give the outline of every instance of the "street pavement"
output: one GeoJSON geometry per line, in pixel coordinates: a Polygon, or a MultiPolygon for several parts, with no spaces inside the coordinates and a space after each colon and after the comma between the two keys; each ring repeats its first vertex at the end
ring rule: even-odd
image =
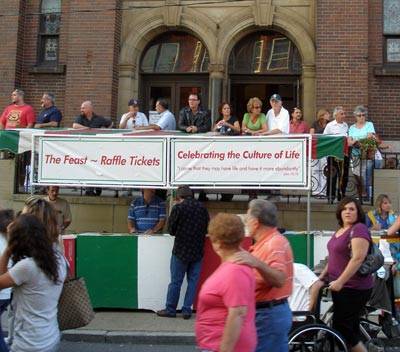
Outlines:
{"type": "MultiPolygon", "coordinates": [[[[95,318],[88,326],[73,330],[63,331],[63,341],[81,341],[89,343],[95,343],[131,344],[144,345],[148,344],[155,345],[183,345],[196,346],[194,330],[195,313],[190,320],[184,320],[180,314],[175,318],[158,317],[154,312],[141,310],[96,310],[95,318]]],[[[381,332],[378,338],[382,339],[387,347],[385,351],[390,352],[400,351],[400,337],[388,339],[381,332]]]]}

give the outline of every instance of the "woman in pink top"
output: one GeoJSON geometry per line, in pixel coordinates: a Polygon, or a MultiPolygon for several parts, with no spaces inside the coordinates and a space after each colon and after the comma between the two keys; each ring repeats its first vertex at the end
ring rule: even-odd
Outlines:
{"type": "Polygon", "coordinates": [[[210,239],[214,250],[221,259],[221,264],[216,270],[205,282],[200,290],[195,329],[197,343],[200,351],[239,352],[254,352],[257,342],[255,323],[255,300],[254,296],[255,284],[255,279],[251,268],[246,265],[240,265],[233,262],[234,254],[241,251],[240,247],[244,234],[244,228],[243,223],[237,215],[233,214],[220,213],[210,221],[208,228],[210,239]]]}
{"type": "Polygon", "coordinates": [[[302,116],[302,112],[300,108],[296,107],[294,107],[291,115],[290,128],[289,133],[292,134],[305,134],[309,133],[309,128],[307,124],[303,119],[302,116]]]}

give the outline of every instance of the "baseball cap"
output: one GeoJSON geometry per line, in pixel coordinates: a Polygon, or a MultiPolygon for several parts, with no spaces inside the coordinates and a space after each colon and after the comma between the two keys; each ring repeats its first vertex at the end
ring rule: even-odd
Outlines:
{"type": "Polygon", "coordinates": [[[273,100],[282,101],[282,99],[280,95],[278,94],[273,94],[270,98],[270,100],[273,100]]]}
{"type": "Polygon", "coordinates": [[[137,99],[130,99],[128,105],[129,106],[133,106],[137,105],[135,106],[139,105],[139,103],[137,99]]]}

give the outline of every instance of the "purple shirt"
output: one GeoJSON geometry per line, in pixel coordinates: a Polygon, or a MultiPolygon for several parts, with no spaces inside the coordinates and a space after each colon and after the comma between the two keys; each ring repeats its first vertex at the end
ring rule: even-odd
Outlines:
{"type": "MultiPolygon", "coordinates": [[[[334,234],[329,241],[327,245],[329,255],[328,260],[328,270],[329,280],[332,281],[337,280],[345,269],[351,257],[350,256],[351,251],[349,247],[350,239],[350,233],[353,227],[354,229],[352,237],[355,238],[364,238],[370,242],[372,241],[369,230],[365,224],[358,223],[347,230],[338,238],[334,234]]],[[[373,279],[372,275],[364,277],[357,273],[344,284],[344,287],[360,290],[369,289],[373,287],[373,279]]]]}

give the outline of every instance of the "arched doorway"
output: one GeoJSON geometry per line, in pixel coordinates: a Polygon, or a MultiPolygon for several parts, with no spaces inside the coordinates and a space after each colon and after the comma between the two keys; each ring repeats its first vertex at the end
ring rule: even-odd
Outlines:
{"type": "Polygon", "coordinates": [[[240,121],[246,111],[247,101],[252,97],[258,96],[263,102],[263,113],[269,109],[269,98],[272,94],[277,93],[281,95],[286,108],[289,109],[300,105],[301,89],[301,59],[298,50],[292,41],[286,37],[278,33],[270,31],[264,31],[250,34],[239,41],[232,51],[229,60],[228,70],[229,76],[230,97],[237,115],[240,121]]]}
{"type": "Polygon", "coordinates": [[[157,99],[162,97],[168,100],[170,104],[170,109],[177,119],[181,108],[187,105],[187,100],[189,93],[193,91],[201,93],[202,101],[203,106],[207,107],[208,101],[208,92],[209,78],[207,69],[209,61],[209,57],[207,49],[203,43],[197,38],[185,32],[168,32],[151,41],[144,51],[140,66],[141,92],[141,99],[144,103],[142,108],[146,114],[153,110],[157,99]]]}

